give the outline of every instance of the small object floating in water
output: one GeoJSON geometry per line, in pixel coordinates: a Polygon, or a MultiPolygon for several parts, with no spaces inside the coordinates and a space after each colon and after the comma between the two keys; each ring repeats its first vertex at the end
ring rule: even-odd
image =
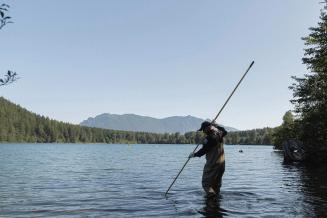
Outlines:
{"type": "Polygon", "coordinates": [[[305,158],[305,152],[304,148],[303,143],[297,140],[293,139],[290,139],[283,142],[284,157],[284,161],[287,162],[296,162],[303,161],[305,158]]]}
{"type": "Polygon", "coordinates": [[[243,150],[241,149],[240,148],[239,153],[243,153],[243,150]]]}

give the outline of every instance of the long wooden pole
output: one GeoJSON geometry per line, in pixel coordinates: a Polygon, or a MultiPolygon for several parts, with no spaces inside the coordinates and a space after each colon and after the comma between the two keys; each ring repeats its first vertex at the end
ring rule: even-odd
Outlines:
{"type": "MultiPolygon", "coordinates": [[[[220,110],[213,120],[212,119],[211,123],[214,123],[227,104],[230,99],[233,95],[236,90],[247,74],[252,66],[253,66],[254,62],[253,60],[250,65],[238,83],[232,92],[229,96],[220,110]]],[[[188,157],[187,161],[185,163],[182,168],[177,175],[167,190],[165,194],[165,196],[166,196],[173,185],[185,167],[189,161],[190,159],[190,157],[188,157]]],[[[200,144],[197,144],[197,145],[193,151],[193,153],[195,152],[200,144]]]]}

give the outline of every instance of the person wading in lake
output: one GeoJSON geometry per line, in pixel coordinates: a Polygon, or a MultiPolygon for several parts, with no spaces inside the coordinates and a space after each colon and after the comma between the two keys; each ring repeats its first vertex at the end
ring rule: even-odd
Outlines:
{"type": "Polygon", "coordinates": [[[202,186],[206,193],[208,197],[212,197],[216,196],[220,191],[222,181],[222,177],[224,173],[225,169],[225,160],[223,144],[223,137],[228,133],[224,128],[217,125],[217,124],[205,121],[201,124],[201,128],[197,131],[203,131],[206,135],[202,148],[198,151],[194,153],[192,151],[188,158],[200,157],[206,154],[206,163],[204,167],[202,179],[202,186]]]}

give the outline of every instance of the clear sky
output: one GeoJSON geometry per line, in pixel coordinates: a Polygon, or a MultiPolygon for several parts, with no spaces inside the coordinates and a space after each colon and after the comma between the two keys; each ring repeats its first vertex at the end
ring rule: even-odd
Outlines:
{"type": "Polygon", "coordinates": [[[2,1],[11,5],[10,14],[14,23],[6,26],[0,31],[0,74],[4,75],[9,69],[17,72],[21,78],[18,82],[5,87],[0,87],[0,95],[34,112],[55,119],[76,124],[87,118],[103,113],[111,113],[118,114],[131,113],[159,118],[178,115],[190,115],[202,118],[213,118],[221,107],[252,60],[256,63],[218,119],[218,123],[242,129],[273,127],[281,124],[284,113],[293,108],[289,101],[292,97],[292,93],[287,87],[292,84],[291,75],[301,76],[308,71],[301,61],[303,55],[304,43],[301,38],[309,33],[308,27],[316,26],[322,5],[319,0],[218,0],[99,0],[95,1],[69,0],[33,0],[27,1],[10,0],[2,1]]]}

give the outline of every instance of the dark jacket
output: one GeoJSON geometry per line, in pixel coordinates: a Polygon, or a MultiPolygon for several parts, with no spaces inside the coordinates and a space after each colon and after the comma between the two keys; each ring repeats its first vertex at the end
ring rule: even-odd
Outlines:
{"type": "Polygon", "coordinates": [[[210,133],[211,134],[207,135],[204,141],[202,148],[194,154],[194,156],[199,157],[204,156],[202,155],[206,154],[207,165],[213,165],[224,161],[224,153],[223,142],[223,138],[227,133],[227,132],[224,128],[217,125],[214,126],[218,129],[218,131],[210,133]]]}

